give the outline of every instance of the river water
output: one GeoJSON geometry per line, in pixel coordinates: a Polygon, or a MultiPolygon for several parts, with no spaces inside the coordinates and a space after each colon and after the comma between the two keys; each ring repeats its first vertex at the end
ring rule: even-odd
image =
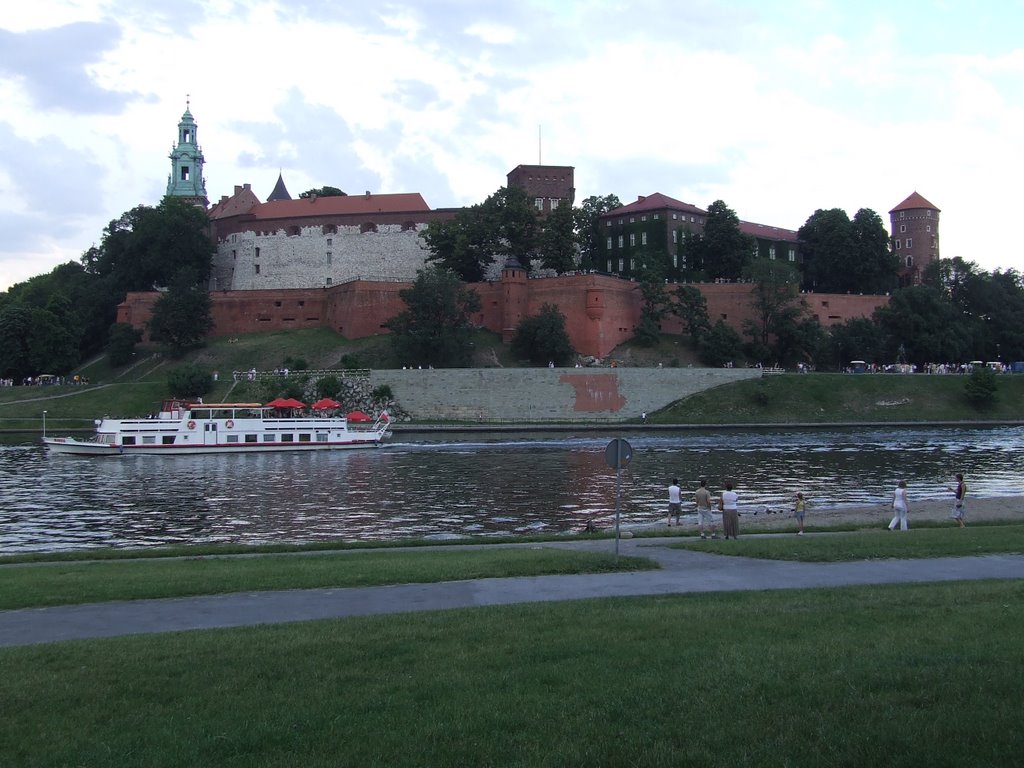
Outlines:
{"type": "Polygon", "coordinates": [[[963,471],[974,497],[1024,495],[1024,427],[948,428],[902,428],[709,430],[596,433],[502,433],[397,434],[386,448],[371,450],[287,454],[96,458],[48,455],[33,436],[0,438],[0,553],[209,542],[297,542],[331,539],[359,540],[574,531],[594,517],[602,526],[611,523],[616,505],[616,473],[605,462],[605,449],[612,435],[628,439],[634,456],[621,478],[623,524],[652,523],[664,514],[667,484],[674,475],[687,490],[703,475],[717,492],[726,478],[735,480],[743,509],[790,509],[793,494],[799,489],[818,507],[847,507],[886,503],[898,479],[907,479],[911,499],[947,498],[953,472],[963,471]]]}

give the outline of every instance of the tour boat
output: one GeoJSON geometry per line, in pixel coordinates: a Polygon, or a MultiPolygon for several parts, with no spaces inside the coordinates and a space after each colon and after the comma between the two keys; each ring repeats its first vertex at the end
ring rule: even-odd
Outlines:
{"type": "Polygon", "coordinates": [[[281,407],[278,400],[266,405],[258,403],[209,403],[166,400],[158,414],[144,418],[128,419],[104,418],[96,421],[96,434],[88,439],[43,436],[43,442],[52,453],[98,456],[203,454],[212,453],[260,453],[272,451],[303,451],[378,447],[390,434],[390,420],[386,410],[374,419],[358,412],[343,416],[321,415],[314,409],[313,415],[279,415],[305,408],[304,404],[294,400],[291,407],[281,407]]]}

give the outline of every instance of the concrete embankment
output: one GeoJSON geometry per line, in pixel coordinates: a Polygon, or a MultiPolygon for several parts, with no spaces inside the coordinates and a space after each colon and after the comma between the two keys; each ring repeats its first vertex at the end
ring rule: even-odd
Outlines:
{"type": "Polygon", "coordinates": [[[516,369],[485,368],[481,369],[417,369],[372,371],[370,386],[388,385],[402,408],[418,421],[503,422],[605,422],[610,423],[639,418],[643,412],[653,412],[689,395],[724,384],[761,376],[758,369],[672,368],[562,368],[516,369]]]}

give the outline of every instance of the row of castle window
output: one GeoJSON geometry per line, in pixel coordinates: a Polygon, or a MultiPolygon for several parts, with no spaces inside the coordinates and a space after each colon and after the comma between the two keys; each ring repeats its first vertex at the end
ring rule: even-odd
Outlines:
{"type": "MultiPolygon", "coordinates": [[[[534,200],[535,208],[539,211],[543,211],[545,198],[539,197],[534,200]]],[[[553,211],[557,209],[560,202],[560,198],[549,198],[550,210],[553,211]]]]}
{"type": "MultiPolygon", "coordinates": [[[[690,215],[688,220],[692,223],[704,225],[704,221],[702,217],[690,215]]],[[[671,218],[675,220],[687,221],[687,215],[673,212],[671,218]]],[[[660,220],[660,213],[655,213],[650,217],[654,220],[660,220]]],[[[648,217],[645,213],[639,217],[641,222],[647,221],[648,217]]],[[[628,223],[636,223],[636,216],[628,217],[628,223]]],[[[614,224],[610,218],[606,222],[606,227],[610,227],[614,224]]],[[[623,218],[619,218],[617,224],[622,225],[627,221],[623,218]]]]}
{"type": "MultiPolygon", "coordinates": [[[[911,249],[913,240],[912,238],[906,238],[905,242],[905,246],[907,249],[911,249]]],[[[894,242],[895,242],[895,249],[900,251],[901,247],[901,239],[897,238],[894,242]]]]}
{"type": "MultiPolygon", "coordinates": [[[[906,232],[906,224],[901,224],[900,227],[900,231],[901,233],[906,232]]],[[[926,232],[931,232],[932,230],[931,225],[926,225],[926,232]]]]}

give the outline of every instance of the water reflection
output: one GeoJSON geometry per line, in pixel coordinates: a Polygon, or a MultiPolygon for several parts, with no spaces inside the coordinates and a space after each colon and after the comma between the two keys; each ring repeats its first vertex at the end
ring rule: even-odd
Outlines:
{"type": "MultiPolygon", "coordinates": [[[[615,474],[603,460],[609,435],[548,433],[526,435],[476,434],[402,438],[383,450],[242,456],[85,458],[49,455],[25,438],[0,441],[0,552],[104,546],[143,546],[177,542],[273,542],[338,538],[360,539],[577,530],[590,518],[612,515],[615,505],[615,474]]],[[[821,507],[884,503],[898,479],[906,477],[914,498],[944,498],[953,471],[965,471],[974,497],[1024,494],[1021,427],[712,431],[624,434],[634,447],[634,461],[623,474],[623,516],[628,523],[656,519],[663,514],[665,485],[675,475],[687,489],[703,474],[717,490],[726,477],[736,480],[746,506],[788,508],[793,494],[800,489],[821,507]]]]}

